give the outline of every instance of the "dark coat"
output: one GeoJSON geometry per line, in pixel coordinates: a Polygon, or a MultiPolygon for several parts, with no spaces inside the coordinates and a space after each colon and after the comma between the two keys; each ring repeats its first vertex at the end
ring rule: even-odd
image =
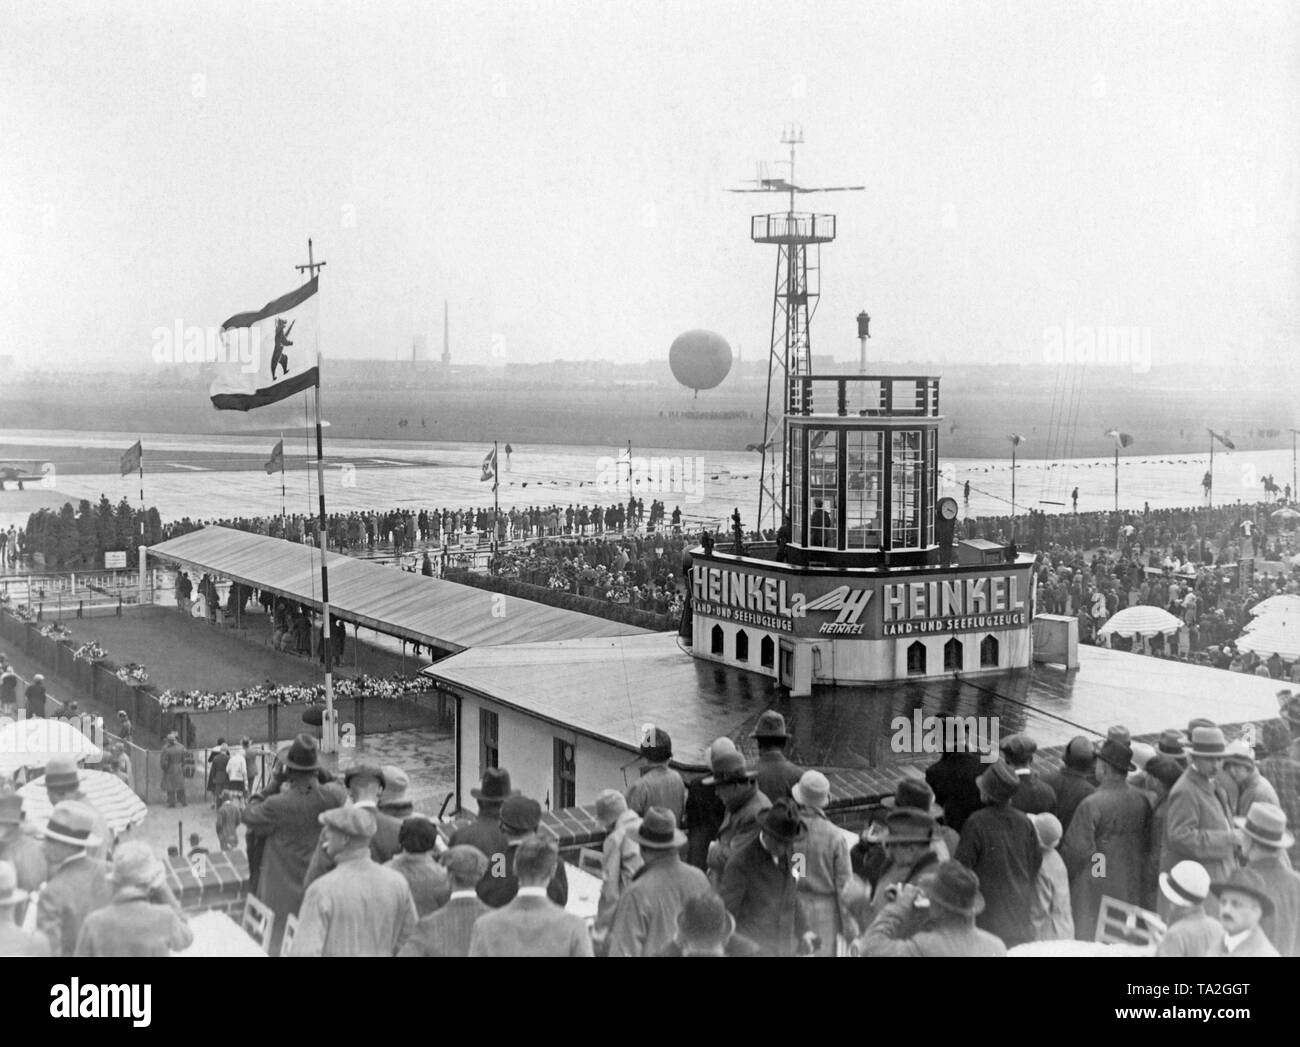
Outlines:
{"type": "Polygon", "coordinates": [[[773,749],[760,752],[755,766],[758,788],[773,804],[780,798],[790,798],[793,785],[798,783],[803,773],[803,769],[789,761],[782,751],[773,749]]]}
{"type": "Polygon", "coordinates": [[[1124,782],[1102,785],[1080,804],[1061,845],[1061,853],[1070,875],[1075,937],[1087,941],[1093,939],[1102,896],[1109,896],[1119,901],[1142,905],[1146,869],[1152,843],[1152,804],[1148,794],[1124,782]],[[1096,855],[1104,856],[1104,866],[1096,862],[1096,855]]]}
{"type": "Polygon", "coordinates": [[[1053,812],[1061,823],[1063,832],[1068,831],[1070,822],[1080,803],[1095,790],[1096,786],[1085,774],[1064,766],[1059,772],[1045,776],[1044,781],[1052,788],[1056,795],[1056,805],[1053,812]]]}
{"type": "Polygon", "coordinates": [[[763,847],[760,839],[756,837],[730,857],[723,874],[720,893],[726,907],[735,919],[737,933],[758,943],[766,954],[777,956],[794,956],[806,927],[803,909],[798,902],[797,881],[792,872],[789,860],[784,858],[777,860],[763,847]]]}
{"type": "Polygon", "coordinates": [[[450,839],[449,846],[466,845],[476,847],[489,859],[489,869],[496,854],[504,855],[508,848],[508,840],[500,827],[498,814],[494,812],[490,817],[480,815],[476,820],[455,830],[450,839]]]}
{"type": "Polygon", "coordinates": [[[936,801],[943,806],[945,822],[960,834],[967,816],[981,809],[982,803],[975,781],[985,768],[978,753],[945,753],[940,759],[926,769],[925,778],[935,794],[936,801]]]}
{"type": "Polygon", "coordinates": [[[211,755],[209,762],[209,770],[207,787],[208,791],[218,793],[225,789],[229,781],[226,770],[230,757],[229,753],[218,751],[211,755]]]}
{"type": "Polygon", "coordinates": [[[1027,814],[1049,813],[1054,811],[1057,801],[1055,790],[1033,771],[1026,775],[1020,775],[1020,788],[1010,802],[1013,807],[1027,814]]]}
{"type": "Polygon", "coordinates": [[[726,809],[714,786],[702,784],[707,775],[699,775],[688,783],[685,810],[685,829],[688,839],[685,861],[702,870],[707,870],[708,846],[717,836],[726,814],[726,809]]]}
{"type": "Polygon", "coordinates": [[[260,801],[255,798],[244,811],[242,819],[249,835],[266,839],[255,896],[276,911],[277,923],[290,913],[297,914],[305,889],[303,881],[320,836],[319,815],[325,811],[343,805],[347,794],[339,783],[322,784],[309,778],[293,782],[288,790],[260,801]]]}
{"type": "Polygon", "coordinates": [[[173,742],[166,745],[162,750],[160,756],[162,771],[162,788],[168,792],[179,792],[185,790],[185,781],[183,773],[183,760],[186,749],[178,742],[173,742]]]}
{"type": "Polygon", "coordinates": [[[32,683],[25,689],[26,711],[29,717],[42,718],[46,716],[46,690],[43,684],[32,683]]]}
{"type": "Polygon", "coordinates": [[[1042,860],[1036,832],[1028,816],[1006,804],[992,804],[973,813],[965,820],[955,858],[978,875],[986,907],[976,921],[980,928],[998,936],[1008,947],[1034,941],[1036,936],[1032,921],[1032,910],[1037,876],[1042,860]]]}
{"type": "MultiPolygon", "coordinates": [[[[515,899],[518,891],[518,880],[514,873],[514,860],[519,844],[509,844],[505,852],[504,875],[494,876],[496,863],[490,859],[489,869],[475,889],[480,899],[493,909],[500,909],[515,899]]],[[[562,907],[567,904],[568,886],[564,861],[559,861],[554,875],[547,887],[547,896],[557,905],[562,907]]]]}

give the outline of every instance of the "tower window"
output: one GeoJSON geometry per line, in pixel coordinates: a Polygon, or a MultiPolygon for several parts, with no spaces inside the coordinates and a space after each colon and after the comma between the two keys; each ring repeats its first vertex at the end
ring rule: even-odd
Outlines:
{"type": "Polygon", "coordinates": [[[999,663],[999,641],[993,635],[987,635],[980,643],[980,664],[981,668],[990,667],[996,667],[999,663]]]}
{"type": "Polygon", "coordinates": [[[911,643],[907,649],[907,675],[922,675],[926,673],[927,654],[925,645],[922,641],[918,640],[911,643]]]}

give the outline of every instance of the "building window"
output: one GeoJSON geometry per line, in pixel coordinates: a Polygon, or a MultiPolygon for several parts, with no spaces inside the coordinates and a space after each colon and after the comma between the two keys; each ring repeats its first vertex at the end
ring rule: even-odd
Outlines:
{"type": "Polygon", "coordinates": [[[920,527],[922,474],[921,430],[902,430],[892,434],[891,449],[891,549],[914,549],[920,547],[921,535],[920,527]]]}
{"type": "Polygon", "coordinates": [[[774,665],[774,653],[775,645],[771,635],[765,635],[762,640],[760,646],[760,663],[761,667],[771,669],[774,665]]]}
{"type": "Polygon", "coordinates": [[[749,655],[749,639],[745,630],[742,629],[737,632],[735,640],[735,659],[738,661],[748,661],[749,655]]]}
{"type": "Polygon", "coordinates": [[[945,671],[960,671],[963,667],[963,644],[955,638],[951,638],[945,643],[943,651],[945,671]]]}
{"type": "Polygon", "coordinates": [[[558,809],[567,808],[576,806],[576,762],[574,744],[564,739],[554,737],[554,807],[558,809]]]}
{"type": "Polygon", "coordinates": [[[497,713],[484,709],[480,709],[480,725],[479,729],[480,755],[480,778],[487,769],[499,767],[499,717],[497,713]]]}
{"type": "Polygon", "coordinates": [[[926,505],[925,511],[921,514],[922,529],[921,546],[927,548],[935,544],[934,527],[938,494],[937,439],[935,431],[925,430],[924,435],[926,446],[925,471],[923,479],[923,489],[925,493],[926,505]]]}
{"type": "Polygon", "coordinates": [[[791,488],[787,505],[791,520],[791,540],[798,544],[804,544],[805,540],[803,531],[804,517],[804,429],[795,426],[791,431],[791,455],[790,459],[791,479],[791,488]]]}
{"type": "Polygon", "coordinates": [[[809,548],[838,548],[838,493],[839,487],[838,464],[838,433],[833,430],[808,430],[808,484],[811,509],[809,519],[809,548]]]}
{"type": "Polygon", "coordinates": [[[988,635],[980,643],[980,664],[982,668],[999,666],[999,642],[994,636],[988,635]]]}
{"type": "Polygon", "coordinates": [[[846,548],[852,550],[880,548],[882,541],[882,454],[884,433],[879,431],[850,431],[847,436],[846,506],[846,548]]]}
{"type": "Polygon", "coordinates": [[[907,675],[924,675],[926,671],[927,654],[925,644],[918,640],[911,643],[907,649],[907,675]]]}
{"type": "Polygon", "coordinates": [[[714,625],[711,630],[711,653],[715,655],[723,655],[724,651],[724,635],[721,625],[714,625]]]}

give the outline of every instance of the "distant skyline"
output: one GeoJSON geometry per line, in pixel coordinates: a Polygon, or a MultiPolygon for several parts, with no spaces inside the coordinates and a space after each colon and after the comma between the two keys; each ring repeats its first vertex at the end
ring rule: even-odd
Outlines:
{"type": "Polygon", "coordinates": [[[822,250],[822,297],[813,325],[813,352],[849,359],[856,355],[855,314],[872,313],[872,347],[885,358],[950,363],[1043,363],[1064,330],[1133,331],[1150,347],[1151,370],[1224,363],[1294,380],[1300,325],[1300,148],[1300,9],[1291,2],[1021,3],[830,2],[626,3],[122,3],[7,6],[0,20],[0,81],[6,120],[0,182],[8,190],[0,226],[0,351],[27,367],[147,367],[156,328],[214,326],[295,286],[309,235],[326,261],[320,303],[325,356],[407,359],[418,336],[441,355],[443,299],[450,300],[451,353],[456,364],[540,363],[555,359],[661,360],[680,331],[713,328],[752,361],[767,353],[775,250],[748,241],[749,214],[785,210],[783,195],[733,195],[761,162],[783,175],[782,127],[803,125],[797,182],[867,185],[867,192],[798,197],[796,207],[839,214],[839,240],[822,250]]]}

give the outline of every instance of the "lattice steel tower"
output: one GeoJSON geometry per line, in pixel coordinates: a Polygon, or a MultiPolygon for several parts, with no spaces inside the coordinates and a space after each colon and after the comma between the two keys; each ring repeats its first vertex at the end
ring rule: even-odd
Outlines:
{"type": "Polygon", "coordinates": [[[796,147],[804,142],[802,128],[790,127],[783,132],[781,142],[789,147],[789,178],[768,178],[760,165],[755,189],[735,189],[731,192],[787,192],[789,200],[787,212],[752,216],[751,240],[779,247],[775,274],[757,528],[779,528],[784,518],[789,497],[790,471],[786,415],[808,411],[812,385],[795,380],[811,373],[810,325],[819,295],[820,245],[835,239],[835,215],[795,211],[795,193],[862,191],[864,186],[799,187],[795,181],[796,147]],[[780,442],[780,479],[776,468],[778,438],[780,442]]]}

